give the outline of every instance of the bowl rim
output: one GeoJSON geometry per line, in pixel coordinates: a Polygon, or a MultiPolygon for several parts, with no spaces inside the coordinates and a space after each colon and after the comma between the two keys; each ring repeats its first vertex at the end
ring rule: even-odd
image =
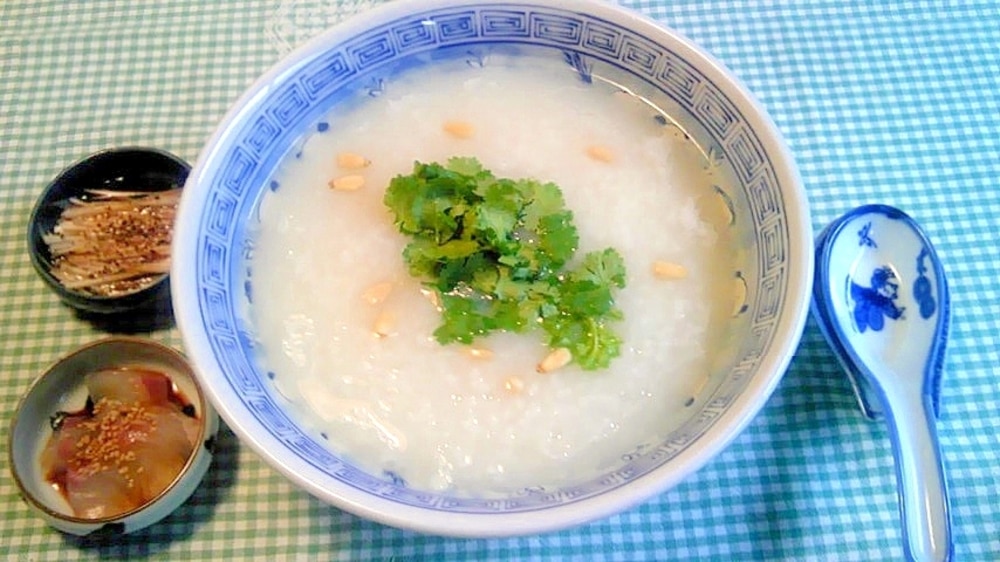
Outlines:
{"type": "MultiPolygon", "coordinates": [[[[9,469],[20,497],[46,519],[66,524],[74,529],[80,526],[87,528],[99,528],[107,524],[121,522],[160,507],[163,501],[190,478],[197,476],[194,469],[198,467],[198,460],[204,453],[206,440],[212,436],[217,428],[216,414],[212,404],[187,357],[174,347],[152,340],[134,336],[109,336],[77,346],[49,363],[21,395],[16,405],[10,422],[7,443],[7,453],[9,469]],[[187,398],[197,400],[199,414],[198,439],[194,448],[181,469],[163,490],[147,502],[130,510],[113,515],[97,518],[90,518],[73,515],[55,509],[32,493],[18,467],[15,439],[22,419],[23,409],[40,390],[46,379],[58,373],[62,366],[83,354],[94,353],[96,349],[116,345],[142,346],[159,356],[165,357],[176,365],[185,367],[186,375],[196,392],[196,396],[187,398]]],[[[157,520],[169,514],[170,510],[164,512],[157,520]]],[[[204,473],[197,480],[203,479],[204,473]]]]}
{"type": "MultiPolygon", "coordinates": [[[[717,436],[710,440],[699,439],[671,460],[669,472],[659,467],[619,488],[577,501],[534,511],[514,513],[451,513],[392,502],[333,480],[327,489],[306,475],[315,470],[301,460],[272,450],[272,436],[257,434],[246,427],[240,405],[226,401],[225,394],[208,381],[204,386],[217,410],[242,440],[284,476],[313,495],[344,510],[387,525],[432,534],[463,537],[495,537],[531,534],[561,529],[617,513],[673,487],[691,475],[732,442],[759,412],[781,380],[797,348],[807,318],[813,273],[812,230],[806,193],[790,152],[777,127],[748,87],[719,61],[685,36],[657,21],[616,4],[592,0],[577,0],[571,4],[554,0],[512,0],[500,4],[583,12],[601,17],[669,43],[707,75],[741,108],[745,119],[766,145],[780,184],[785,187],[789,249],[797,264],[788,277],[786,306],[776,326],[773,349],[761,359],[759,374],[712,424],[717,436]]],[[[193,217],[209,187],[202,177],[210,173],[212,164],[237,134],[241,117],[263,97],[275,83],[329,47],[379,23],[435,9],[490,5],[486,1],[420,0],[397,0],[361,13],[312,39],[276,63],[237,100],[220,122],[200,154],[181,201],[180,217],[193,217]]],[[[195,264],[176,259],[172,273],[175,316],[196,372],[207,381],[226,380],[196,311],[197,302],[187,308],[177,296],[196,294],[195,264]]],[[[175,246],[196,248],[197,224],[187,228],[182,220],[175,232],[175,246]]]]}

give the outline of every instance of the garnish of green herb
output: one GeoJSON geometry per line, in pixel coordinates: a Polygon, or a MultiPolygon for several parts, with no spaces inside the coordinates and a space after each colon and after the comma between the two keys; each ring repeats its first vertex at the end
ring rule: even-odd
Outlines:
{"type": "Polygon", "coordinates": [[[456,157],[444,164],[415,162],[412,174],[396,176],[391,182],[383,198],[401,232],[412,238],[402,253],[411,274],[438,293],[443,321],[433,334],[440,343],[472,343],[476,337],[498,330],[521,333],[537,327],[545,333],[549,348],[568,348],[579,367],[589,370],[604,368],[620,353],[621,339],[610,326],[624,317],[615,305],[613,290],[625,287],[625,264],[619,253],[611,248],[585,254],[581,259],[570,263],[578,245],[578,232],[558,186],[529,179],[497,178],[474,158],[456,157]]]}

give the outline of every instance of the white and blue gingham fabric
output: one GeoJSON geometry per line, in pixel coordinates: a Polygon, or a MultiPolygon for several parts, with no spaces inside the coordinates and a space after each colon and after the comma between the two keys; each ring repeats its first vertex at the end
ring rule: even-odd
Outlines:
{"type": "MultiPolygon", "coordinates": [[[[992,0],[872,1],[633,0],[621,2],[682,32],[715,55],[750,87],[782,130],[797,161],[810,198],[815,230],[856,205],[879,202],[897,206],[921,222],[945,263],[952,295],[953,323],[942,389],[943,414],[938,426],[950,490],[956,560],[1000,561],[1000,156],[1000,4],[992,0]]],[[[571,530],[538,536],[491,540],[462,540],[416,535],[353,517],[313,499],[272,470],[224,429],[216,464],[194,496],[167,520],[115,543],[93,543],[66,537],[48,528],[18,499],[4,454],[0,462],[0,558],[15,560],[86,560],[104,558],[322,560],[824,560],[901,560],[902,551],[894,469],[886,428],[861,417],[847,381],[812,320],[791,367],[766,408],[729,448],[681,485],[624,513],[571,530]]],[[[26,218],[39,191],[64,165],[103,147],[123,145],[159,146],[192,161],[231,102],[281,55],[327,26],[376,2],[360,0],[193,0],[64,2],[60,0],[7,0],[0,4],[0,407],[5,442],[16,400],[47,363],[76,346],[111,332],[133,331],[139,327],[90,323],[59,304],[32,271],[25,248],[26,218]]],[[[175,328],[148,333],[158,340],[180,346],[175,328]]]]}

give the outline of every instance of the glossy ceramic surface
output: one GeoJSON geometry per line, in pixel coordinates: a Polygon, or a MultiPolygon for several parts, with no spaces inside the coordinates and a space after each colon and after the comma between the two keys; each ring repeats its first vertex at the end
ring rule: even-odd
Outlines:
{"type": "Polygon", "coordinates": [[[187,184],[175,236],[172,284],[177,321],[201,381],[227,423],[270,464],[314,495],[348,511],[392,525],[441,534],[475,536],[522,534],[561,528],[621,510],[675,484],[707,462],[745,427],[772,393],[793,354],[803,326],[812,279],[811,230],[807,202],[795,168],[778,131],[744,86],[717,62],[691,42],[656,23],[607,2],[578,2],[569,10],[561,2],[540,0],[525,2],[400,1],[381,7],[339,26],[290,55],[256,83],[232,109],[205,148],[187,184]],[[747,327],[732,367],[705,395],[687,421],[661,441],[642,445],[598,478],[565,488],[529,488],[504,498],[476,498],[411,489],[382,475],[364,473],[325,445],[322,438],[301,425],[270,381],[268,372],[255,355],[253,330],[247,316],[253,279],[246,276],[259,197],[275,185],[271,176],[281,160],[294,152],[303,138],[328,126],[319,120],[334,107],[378,95],[398,75],[451,59],[482,65],[496,49],[511,57],[558,59],[573,68],[583,80],[608,80],[639,93],[663,111],[662,120],[684,129],[712,162],[727,168],[736,179],[736,188],[723,194],[739,228],[747,234],[748,268],[735,273],[733,281],[746,295],[736,312],[747,327]]]}
{"type": "Polygon", "coordinates": [[[904,552],[911,561],[941,561],[950,559],[952,548],[947,487],[940,454],[936,428],[944,354],[950,320],[950,301],[946,278],[932,244],[917,223],[902,211],[885,205],[867,205],[851,211],[830,225],[818,239],[814,308],[822,330],[851,377],[862,409],[870,417],[885,417],[896,460],[901,513],[904,521],[904,552]]]}

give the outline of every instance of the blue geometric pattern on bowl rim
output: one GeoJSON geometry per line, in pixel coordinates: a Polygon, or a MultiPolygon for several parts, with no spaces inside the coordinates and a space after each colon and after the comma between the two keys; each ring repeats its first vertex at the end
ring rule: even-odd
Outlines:
{"type": "Polygon", "coordinates": [[[467,7],[435,9],[406,16],[356,35],[297,65],[241,115],[242,128],[220,156],[222,162],[210,185],[206,211],[199,223],[196,271],[200,316],[215,354],[235,394],[272,436],[318,470],[343,483],[394,502],[455,513],[511,513],[538,510],[593,497],[645,475],[686,449],[726,411],[747,384],[772,340],[787,290],[789,232],[775,170],[759,138],[723,90],[672,50],[650,38],[600,18],[567,10],[500,3],[467,7]],[[624,456],[622,466],[593,480],[558,489],[527,489],[510,497],[495,499],[467,498],[411,489],[397,482],[366,473],[337,457],[283,413],[268,389],[267,374],[253,362],[254,342],[240,313],[239,301],[246,298],[247,223],[253,218],[274,167],[332,105],[362,83],[377,88],[378,72],[394,66],[404,68],[418,55],[432,57],[451,48],[499,47],[516,50],[520,46],[539,48],[573,61],[592,60],[631,74],[670,98],[702,123],[712,142],[737,173],[738,191],[735,195],[745,201],[757,250],[746,276],[748,299],[748,331],[732,370],[696,415],[659,443],[624,456]]]}

